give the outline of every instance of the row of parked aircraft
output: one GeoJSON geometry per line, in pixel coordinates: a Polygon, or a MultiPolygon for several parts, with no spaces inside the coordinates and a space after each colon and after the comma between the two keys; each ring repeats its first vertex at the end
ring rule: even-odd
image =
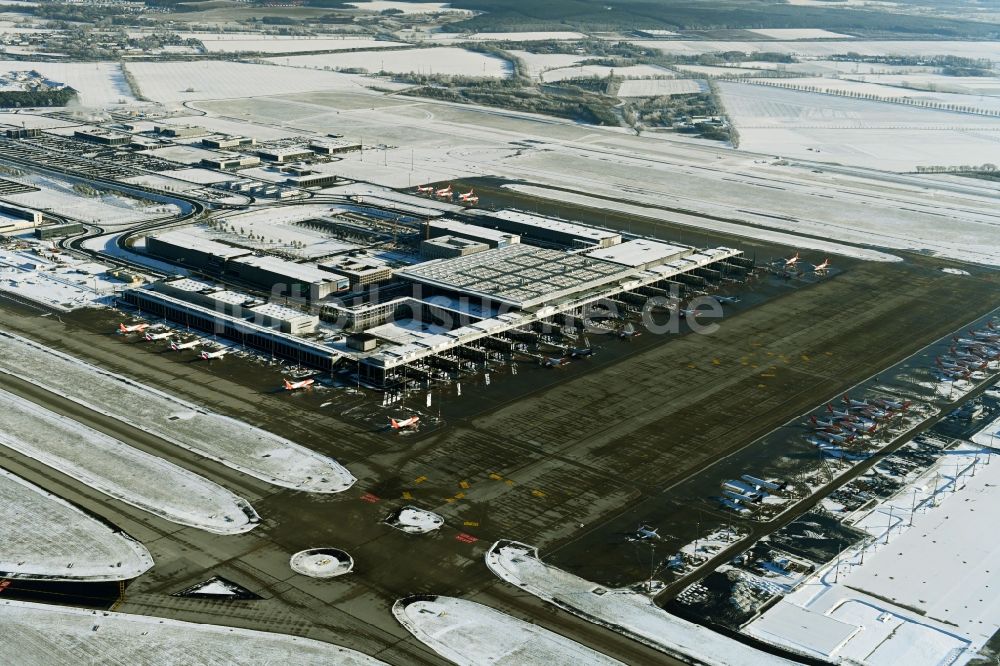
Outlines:
{"type": "MultiPolygon", "coordinates": [[[[185,342],[179,342],[172,339],[173,331],[149,332],[150,324],[142,323],[128,325],[120,322],[118,330],[120,334],[144,333],[143,339],[147,341],[165,340],[170,339],[170,348],[175,351],[180,351],[198,346],[203,341],[198,339],[185,342]]],[[[389,418],[389,427],[394,430],[412,429],[418,427],[420,416],[411,416],[403,419],[389,418]]],[[[307,378],[295,381],[283,378],[283,388],[287,391],[295,391],[312,387],[317,381],[313,378],[307,378]]],[[[231,350],[224,348],[213,352],[203,351],[198,357],[204,360],[210,360],[223,357],[231,350]]]]}
{"type": "Polygon", "coordinates": [[[907,412],[912,403],[908,401],[903,401],[881,397],[870,400],[856,400],[845,394],[841,401],[843,408],[839,409],[828,403],[826,409],[828,416],[824,418],[810,417],[810,422],[814,431],[808,441],[822,448],[847,444],[875,433],[882,421],[891,416],[907,412]]]}
{"type": "MultiPolygon", "coordinates": [[[[800,270],[801,260],[800,253],[798,251],[791,257],[783,259],[778,262],[785,271],[791,272],[800,270]]],[[[814,273],[826,273],[831,269],[832,265],[829,258],[826,258],[821,264],[815,265],[810,264],[814,273]]]]}
{"type": "Polygon", "coordinates": [[[471,187],[468,192],[455,194],[453,190],[453,186],[450,184],[443,188],[436,188],[432,185],[421,185],[416,187],[416,193],[431,196],[437,198],[451,200],[456,199],[461,202],[472,205],[478,203],[479,198],[471,187]]]}
{"type": "Polygon", "coordinates": [[[966,338],[955,336],[948,354],[936,358],[935,363],[938,374],[951,380],[974,378],[974,374],[986,371],[991,363],[1000,360],[1000,333],[991,322],[987,325],[986,329],[968,331],[970,337],[966,338]]]}

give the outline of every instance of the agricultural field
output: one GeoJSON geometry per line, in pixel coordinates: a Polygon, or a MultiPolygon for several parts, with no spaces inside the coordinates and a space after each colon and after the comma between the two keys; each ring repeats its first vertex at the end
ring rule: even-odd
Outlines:
{"type": "MultiPolygon", "coordinates": [[[[903,103],[913,102],[922,105],[943,105],[973,109],[978,113],[1000,113],[1000,97],[993,97],[982,95],[917,90],[890,85],[883,85],[880,79],[873,77],[864,81],[815,77],[783,78],[777,81],[770,79],[764,82],[773,85],[777,83],[782,87],[855,97],[892,101],[903,103]]],[[[1000,85],[1000,80],[994,80],[994,85],[1000,85]]]]}
{"type": "Polygon", "coordinates": [[[738,51],[750,54],[764,52],[778,53],[796,56],[822,58],[849,53],[854,53],[864,56],[877,56],[886,55],[909,56],[949,55],[974,59],[984,58],[994,62],[1000,62],[1000,42],[994,41],[870,41],[860,40],[838,41],[751,41],[629,40],[638,45],[657,49],[667,54],[692,55],[732,51],[738,51]]]}
{"type": "Polygon", "coordinates": [[[851,79],[879,84],[887,86],[895,86],[912,90],[918,90],[979,96],[1000,97],[1000,77],[956,77],[930,73],[916,73],[914,74],[894,74],[870,76],[850,76],[851,79]]]}
{"type": "Polygon", "coordinates": [[[133,105],[139,103],[124,76],[120,65],[115,63],[46,62],[4,60],[0,62],[0,73],[13,71],[36,70],[48,78],[67,84],[77,91],[77,102],[83,107],[102,108],[110,106],[133,105]]]}
{"type": "Polygon", "coordinates": [[[669,79],[677,76],[672,71],[653,65],[637,65],[618,67],[614,67],[599,65],[582,65],[574,67],[567,67],[544,72],[540,78],[545,82],[553,82],[576,78],[605,78],[611,75],[626,79],[639,79],[653,77],[660,79],[669,79]]]}
{"type": "Polygon", "coordinates": [[[640,97],[654,97],[707,92],[708,88],[704,81],[692,79],[631,79],[623,81],[617,94],[619,98],[640,97]]]}
{"type": "Polygon", "coordinates": [[[279,53],[352,50],[359,49],[379,49],[406,46],[404,43],[348,36],[305,36],[229,34],[225,33],[179,33],[183,39],[198,39],[209,53],[235,53],[246,52],[279,53]]]}
{"type": "Polygon", "coordinates": [[[822,29],[812,28],[770,28],[768,29],[749,29],[748,31],[755,34],[772,39],[781,40],[804,40],[827,39],[852,39],[851,35],[837,33],[822,29]]]}
{"type": "Polygon", "coordinates": [[[382,12],[388,10],[395,10],[407,15],[416,14],[438,13],[443,12],[468,14],[470,11],[450,7],[448,2],[408,2],[389,0],[359,0],[355,2],[348,2],[347,4],[363,11],[382,12]]]}
{"type": "Polygon", "coordinates": [[[507,50],[509,54],[521,60],[524,64],[527,70],[525,74],[532,78],[543,78],[542,74],[549,71],[572,67],[581,61],[586,60],[589,56],[578,54],[549,53],[539,54],[521,50],[507,50]]]}
{"type": "Polygon", "coordinates": [[[996,141],[1000,133],[1000,118],[988,117],[909,106],[732,82],[719,82],[723,106],[732,122],[739,132],[741,149],[773,155],[869,167],[893,171],[913,171],[919,166],[940,165],[973,165],[996,161],[996,141]]]}
{"type": "Polygon", "coordinates": [[[422,49],[407,49],[387,51],[323,54],[268,58],[269,62],[298,68],[363,70],[373,73],[382,71],[399,74],[449,75],[475,77],[505,78],[511,74],[510,64],[501,58],[481,53],[453,47],[433,47],[422,49]]]}
{"type": "MultiPolygon", "coordinates": [[[[240,98],[258,96],[284,95],[323,90],[357,90],[369,83],[359,76],[322,71],[223,61],[219,62],[136,62],[126,65],[137,81],[144,97],[169,105],[176,105],[186,101],[240,98]]],[[[379,87],[392,88],[393,83],[380,81],[379,87]]]]}

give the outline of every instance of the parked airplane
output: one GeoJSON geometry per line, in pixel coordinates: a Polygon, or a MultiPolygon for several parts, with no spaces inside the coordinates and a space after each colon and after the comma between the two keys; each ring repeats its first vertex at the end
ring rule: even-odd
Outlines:
{"type": "Polygon", "coordinates": [[[828,271],[831,267],[831,262],[827,257],[821,264],[813,266],[813,272],[818,273],[824,272],[828,271]]]}
{"type": "Polygon", "coordinates": [[[834,431],[839,431],[841,428],[840,424],[831,420],[821,420],[816,418],[815,416],[811,416],[810,421],[815,429],[828,429],[834,431]]]}
{"type": "Polygon", "coordinates": [[[169,331],[158,333],[153,333],[147,332],[144,336],[145,341],[155,341],[169,338],[174,334],[169,331]]]}
{"type": "Polygon", "coordinates": [[[290,382],[288,379],[283,379],[284,389],[290,391],[309,387],[315,383],[315,380],[311,378],[294,382],[290,382]]]}
{"type": "Polygon", "coordinates": [[[884,398],[878,398],[873,402],[875,402],[885,408],[897,411],[908,411],[911,401],[901,401],[884,398]]]}
{"type": "Polygon", "coordinates": [[[817,437],[828,440],[828,441],[838,443],[843,443],[851,441],[856,438],[852,435],[840,435],[823,431],[818,431],[816,434],[817,437]]]}
{"type": "Polygon", "coordinates": [[[196,339],[185,343],[181,343],[174,341],[170,343],[170,348],[175,351],[180,351],[198,346],[202,342],[196,339]]]}
{"type": "Polygon", "coordinates": [[[415,428],[420,420],[419,416],[413,416],[400,420],[390,418],[390,427],[395,430],[411,428],[415,428]]]}
{"type": "Polygon", "coordinates": [[[639,336],[640,334],[631,323],[628,323],[619,330],[617,334],[619,338],[630,338],[639,336]]]}
{"type": "Polygon", "coordinates": [[[467,201],[471,198],[475,197],[474,189],[469,189],[471,190],[465,193],[461,193],[458,195],[458,199],[463,202],[467,201]]]}
{"type": "Polygon", "coordinates": [[[725,296],[717,295],[714,297],[719,303],[730,304],[737,304],[742,300],[736,296],[725,296]]]}
{"type": "Polygon", "coordinates": [[[784,260],[784,268],[792,268],[796,266],[800,260],[800,255],[797,251],[794,256],[784,260]]]}
{"type": "Polygon", "coordinates": [[[150,325],[146,323],[143,323],[127,326],[123,323],[119,323],[119,332],[123,334],[145,331],[150,325]]]}
{"type": "Polygon", "coordinates": [[[212,352],[203,351],[199,357],[203,360],[210,360],[223,357],[225,355],[230,351],[227,349],[222,349],[212,352]]]}
{"type": "Polygon", "coordinates": [[[653,528],[645,524],[641,524],[633,534],[626,538],[630,541],[638,541],[659,540],[658,528],[653,528]]]}
{"type": "Polygon", "coordinates": [[[451,198],[453,192],[451,183],[446,188],[442,188],[435,191],[434,194],[436,197],[443,198],[451,198]]]}
{"type": "Polygon", "coordinates": [[[587,357],[593,355],[594,351],[591,347],[582,347],[580,348],[572,348],[569,353],[572,358],[578,358],[587,357]]]}
{"type": "Polygon", "coordinates": [[[871,407],[871,405],[867,400],[861,401],[854,400],[849,397],[850,396],[845,394],[842,398],[842,402],[848,405],[849,409],[865,410],[871,407]]]}
{"type": "Polygon", "coordinates": [[[826,407],[828,412],[830,414],[839,418],[853,419],[856,417],[848,411],[839,411],[834,409],[831,404],[828,403],[826,407]]]}
{"type": "Polygon", "coordinates": [[[543,367],[560,367],[569,363],[567,359],[560,357],[547,357],[542,362],[543,367]]]}
{"type": "Polygon", "coordinates": [[[427,185],[423,186],[417,185],[417,193],[422,194],[428,194],[433,193],[435,189],[433,185],[427,185]]]}

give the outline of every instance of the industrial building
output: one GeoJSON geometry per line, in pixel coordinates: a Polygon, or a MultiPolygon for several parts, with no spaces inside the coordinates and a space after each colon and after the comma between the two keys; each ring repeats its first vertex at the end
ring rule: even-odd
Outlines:
{"type": "Polygon", "coordinates": [[[72,236],[84,232],[85,228],[82,223],[74,222],[69,223],[47,225],[34,228],[34,234],[36,239],[43,240],[72,236]]]}
{"type": "Polygon", "coordinates": [[[312,157],[316,154],[310,150],[301,146],[296,147],[276,148],[261,148],[256,151],[257,155],[263,160],[280,164],[296,161],[312,157]]]}
{"type": "Polygon", "coordinates": [[[160,235],[147,237],[146,246],[149,254],[210,274],[237,280],[253,288],[270,293],[317,300],[349,289],[350,282],[348,278],[326,272],[311,264],[301,264],[274,256],[255,256],[251,250],[236,247],[207,238],[201,234],[184,231],[172,231],[160,235]]]}
{"type": "Polygon", "coordinates": [[[196,126],[189,125],[185,126],[157,125],[153,127],[156,134],[172,138],[193,138],[205,136],[208,132],[203,128],[196,126]]]}
{"type": "Polygon", "coordinates": [[[682,258],[695,252],[695,248],[661,242],[643,238],[639,238],[608,247],[602,248],[585,253],[590,257],[635,268],[645,269],[664,264],[674,260],[682,258]]]}
{"type": "Polygon", "coordinates": [[[455,220],[445,218],[426,221],[426,238],[434,238],[444,236],[451,236],[484,243],[491,248],[495,248],[520,243],[520,236],[491,228],[465,223],[455,220]]]}
{"type": "Polygon", "coordinates": [[[171,231],[159,235],[146,237],[146,249],[148,253],[180,265],[206,272],[221,275],[225,270],[227,261],[252,254],[250,250],[239,248],[209,239],[201,235],[183,231],[171,231]]]}
{"type": "Polygon", "coordinates": [[[248,156],[236,154],[220,155],[217,157],[203,158],[200,165],[220,170],[231,170],[258,166],[261,161],[259,157],[255,156],[248,156]]]}
{"type": "Polygon", "coordinates": [[[0,214],[12,218],[25,221],[34,226],[42,224],[44,218],[42,212],[12,204],[0,202],[0,214]]]}
{"type": "Polygon", "coordinates": [[[33,138],[39,137],[41,134],[41,129],[36,128],[17,127],[19,128],[5,129],[5,134],[6,138],[16,139],[33,138]]]}
{"type": "Polygon", "coordinates": [[[286,184],[294,187],[305,188],[311,188],[316,187],[321,188],[335,185],[342,180],[337,176],[332,174],[314,173],[309,173],[301,175],[293,176],[286,179],[286,184]]]}
{"type": "Polygon", "coordinates": [[[93,129],[74,130],[74,138],[84,141],[109,146],[121,146],[128,145],[131,140],[130,135],[112,132],[103,129],[91,128],[93,129]]]}
{"type": "Polygon", "coordinates": [[[309,144],[309,149],[317,154],[324,155],[333,155],[362,150],[362,143],[340,139],[328,139],[321,141],[315,141],[309,144]]]}
{"type": "Polygon", "coordinates": [[[256,140],[251,137],[224,135],[226,136],[216,136],[203,138],[201,142],[206,148],[217,149],[230,149],[256,145],[256,140]]]}
{"type": "Polygon", "coordinates": [[[188,327],[224,337],[250,348],[326,371],[331,371],[336,363],[342,356],[338,351],[325,343],[302,338],[240,317],[215,310],[148,287],[125,290],[122,295],[123,301],[144,311],[188,327]]]}
{"type": "Polygon", "coordinates": [[[128,299],[210,331],[212,315],[228,337],[264,350],[328,370],[340,356],[349,358],[361,381],[380,388],[392,385],[436,365],[460,362],[461,357],[483,358],[488,350],[509,350],[535,327],[562,317],[583,318],[589,305],[613,301],[630,308],[641,307],[650,296],[667,297],[675,286],[697,289],[744,277],[754,266],[739,250],[727,248],[700,249],[640,237],[622,242],[618,234],[555,220],[541,218],[528,220],[544,231],[532,230],[533,237],[550,230],[549,244],[557,238],[574,250],[523,244],[513,232],[445,221],[446,227],[486,236],[490,241],[510,243],[493,248],[484,240],[448,234],[422,239],[421,248],[425,255],[442,257],[397,269],[358,250],[330,255],[320,264],[297,263],[272,256],[261,256],[191,231],[170,231],[146,243],[151,253],[262,290],[304,296],[316,300],[373,282],[395,280],[390,300],[380,301],[374,292],[349,304],[332,299],[323,302],[318,317],[284,305],[266,302],[195,280],[171,280],[129,292],[128,299]],[[287,336],[333,329],[352,336],[353,344],[308,343],[315,347],[287,346],[287,336]]]}
{"type": "Polygon", "coordinates": [[[452,258],[474,254],[488,250],[489,246],[485,243],[449,235],[445,235],[421,241],[421,256],[426,259],[452,258]]]}
{"type": "Polygon", "coordinates": [[[322,270],[312,264],[299,264],[273,256],[256,256],[250,255],[232,259],[226,262],[226,275],[276,295],[283,295],[318,300],[339,292],[347,291],[349,287],[349,280],[322,270]]]}
{"type": "Polygon", "coordinates": [[[348,278],[352,289],[357,289],[364,286],[390,280],[393,276],[393,269],[385,263],[372,258],[353,253],[334,257],[318,264],[320,270],[327,271],[348,278]]]}
{"type": "Polygon", "coordinates": [[[397,276],[448,293],[475,297],[481,300],[523,309],[540,306],[582,291],[617,283],[630,277],[636,270],[619,265],[565,252],[522,244],[518,244],[457,258],[432,261],[398,270],[397,276]]]}
{"type": "Polygon", "coordinates": [[[497,211],[476,211],[483,219],[483,224],[507,232],[530,238],[546,244],[567,247],[609,247],[622,242],[621,234],[616,231],[583,225],[509,209],[497,211]]]}

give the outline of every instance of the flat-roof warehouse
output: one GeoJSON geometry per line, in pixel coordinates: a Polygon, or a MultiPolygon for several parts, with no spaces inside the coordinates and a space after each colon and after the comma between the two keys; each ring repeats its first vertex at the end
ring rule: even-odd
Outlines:
{"type": "Polygon", "coordinates": [[[578,224],[510,209],[505,209],[495,212],[475,211],[484,218],[484,223],[506,232],[514,233],[547,242],[569,247],[582,246],[608,247],[620,243],[622,239],[621,234],[616,231],[578,224]]]}
{"type": "Polygon", "coordinates": [[[521,309],[539,306],[592,289],[627,279],[638,272],[634,269],[572,253],[518,244],[450,259],[435,260],[397,270],[398,277],[454,293],[473,296],[491,302],[509,305],[521,309]]]}

